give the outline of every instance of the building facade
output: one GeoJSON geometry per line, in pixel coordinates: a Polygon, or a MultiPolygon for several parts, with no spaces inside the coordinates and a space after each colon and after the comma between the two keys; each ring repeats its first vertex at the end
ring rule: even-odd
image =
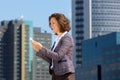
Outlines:
{"type": "Polygon", "coordinates": [[[102,36],[93,38],[93,39],[84,40],[82,43],[82,60],[83,62],[81,67],[77,68],[76,77],[77,79],[75,80],[119,80],[120,78],[119,76],[120,72],[120,32],[115,32],[102,36]]]}
{"type": "Polygon", "coordinates": [[[25,26],[24,21],[20,20],[11,20],[9,21],[1,21],[0,30],[0,50],[1,48],[0,53],[0,58],[1,56],[0,61],[1,65],[0,66],[0,80],[30,80],[29,77],[30,77],[29,74],[29,29],[30,27],[25,26]]]}
{"type": "Polygon", "coordinates": [[[82,49],[81,44],[82,40],[84,40],[88,39],[102,35],[103,35],[113,32],[120,32],[120,25],[119,27],[120,23],[120,0],[72,0],[72,34],[74,38],[75,42],[75,47],[74,51],[75,55],[74,62],[76,67],[81,66],[82,62],[82,49]]]}
{"type": "MultiPolygon", "coordinates": [[[[33,61],[33,80],[51,80],[51,75],[49,73],[49,63],[42,59],[42,58],[35,55],[36,51],[33,56],[34,56],[33,61]]],[[[41,28],[39,27],[34,27],[34,40],[35,40],[39,42],[44,46],[49,49],[51,48],[52,40],[52,34],[51,33],[47,33],[45,30],[45,32],[41,32],[41,28]]]]}

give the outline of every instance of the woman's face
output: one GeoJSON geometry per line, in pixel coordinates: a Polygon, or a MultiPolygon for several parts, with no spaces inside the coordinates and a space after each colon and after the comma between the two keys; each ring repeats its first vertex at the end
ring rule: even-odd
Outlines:
{"type": "Polygon", "coordinates": [[[57,21],[53,16],[50,20],[50,24],[52,31],[56,34],[60,33],[60,28],[59,30],[60,26],[57,21]]]}

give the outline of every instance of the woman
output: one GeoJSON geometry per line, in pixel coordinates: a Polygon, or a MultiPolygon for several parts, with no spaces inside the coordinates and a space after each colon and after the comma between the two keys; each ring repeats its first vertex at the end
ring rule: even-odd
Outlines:
{"type": "Polygon", "coordinates": [[[55,13],[50,16],[49,17],[49,24],[51,29],[55,34],[56,36],[57,34],[57,38],[54,45],[53,45],[51,50],[48,49],[43,46],[42,44],[35,41],[32,41],[32,44],[35,51],[37,51],[36,55],[43,58],[45,60],[51,64],[50,67],[50,74],[52,74],[52,80],[75,80],[75,73],[74,66],[72,60],[73,62],[73,51],[74,45],[73,38],[68,33],[70,29],[70,26],[69,21],[64,15],[64,14],[59,13],[55,13]]]}

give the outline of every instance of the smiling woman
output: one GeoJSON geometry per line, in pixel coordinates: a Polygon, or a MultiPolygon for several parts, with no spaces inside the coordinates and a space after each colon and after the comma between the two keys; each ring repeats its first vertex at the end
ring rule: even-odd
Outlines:
{"type": "Polygon", "coordinates": [[[72,36],[68,34],[68,33],[70,29],[69,20],[63,15],[65,14],[57,13],[53,13],[53,14],[49,16],[49,24],[54,34],[55,33],[57,36],[57,40],[56,38],[55,43],[50,51],[49,49],[48,49],[44,47],[41,43],[34,41],[32,41],[32,44],[35,51],[37,52],[36,55],[42,58],[48,62],[50,63],[49,71],[52,76],[52,80],[75,80],[75,72],[73,63],[72,59],[73,61],[73,54],[74,42],[72,36]]]}
{"type": "Polygon", "coordinates": [[[69,32],[70,29],[69,20],[63,14],[56,13],[52,15],[49,17],[49,24],[52,30],[57,35],[57,33],[58,31],[60,32],[65,32],[65,31],[68,31],[69,32]],[[59,31],[60,30],[60,31],[59,31]]]}

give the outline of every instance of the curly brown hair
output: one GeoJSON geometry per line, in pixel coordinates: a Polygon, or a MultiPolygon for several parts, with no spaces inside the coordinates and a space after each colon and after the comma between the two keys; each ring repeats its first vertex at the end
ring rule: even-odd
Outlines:
{"type": "Polygon", "coordinates": [[[68,31],[68,33],[71,28],[70,27],[70,22],[67,17],[64,16],[66,15],[59,13],[54,13],[50,15],[49,18],[49,27],[50,25],[50,19],[54,17],[57,21],[60,26],[60,31],[63,32],[68,31]]]}

